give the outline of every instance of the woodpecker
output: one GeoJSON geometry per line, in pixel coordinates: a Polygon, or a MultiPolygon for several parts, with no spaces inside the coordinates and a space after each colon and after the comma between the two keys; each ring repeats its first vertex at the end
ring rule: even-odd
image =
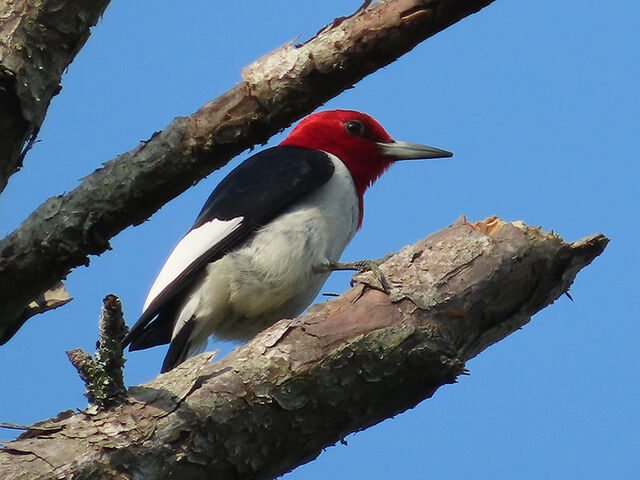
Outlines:
{"type": "Polygon", "coordinates": [[[396,141],[372,117],[356,111],[334,110],[316,113],[304,118],[278,146],[264,150],[248,158],[219,183],[204,205],[191,228],[170,254],[152,286],[144,304],[142,315],[131,329],[125,341],[132,351],[170,343],[162,368],[163,373],[203,350],[210,334],[221,340],[246,341],[278,320],[298,316],[315,298],[331,271],[351,266],[337,262],[343,251],[363,222],[363,193],[397,160],[450,157],[453,153],[425,145],[396,141]]]}

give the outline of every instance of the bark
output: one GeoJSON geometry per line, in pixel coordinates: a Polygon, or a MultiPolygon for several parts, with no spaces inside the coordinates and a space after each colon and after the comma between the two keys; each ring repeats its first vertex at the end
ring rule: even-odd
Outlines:
{"type": "Polygon", "coordinates": [[[20,168],[25,151],[24,146],[30,139],[34,139],[41,125],[52,97],[60,91],[61,76],[89,37],[90,27],[95,25],[108,4],[108,0],[15,0],[0,2],[0,192],[4,189],[10,176],[20,168]]]}
{"type": "Polygon", "coordinates": [[[0,344],[6,342],[22,324],[24,305],[69,273],[72,268],[89,263],[88,255],[101,253],[109,248],[109,239],[127,227],[144,221],[165,203],[245,149],[260,143],[377,69],[385,66],[430,36],[489,4],[494,0],[397,0],[377,3],[346,18],[337,19],[310,40],[301,45],[288,44],[257,61],[243,71],[243,81],[190,116],[177,118],[166,128],[132,150],[107,163],[68,194],[52,198],[39,207],[19,228],[0,242],[0,344]]]}
{"type": "Polygon", "coordinates": [[[211,353],[203,354],[147,384],[131,388],[128,404],[94,415],[69,412],[36,425],[0,451],[0,469],[5,480],[44,478],[139,479],[265,479],[274,477],[316,457],[326,447],[348,435],[412,407],[464,372],[466,361],[528,322],[531,316],[566,292],[578,272],[604,250],[608,241],[601,233],[567,245],[559,236],[517,223],[510,224],[491,219],[474,225],[461,221],[401,251],[380,266],[393,288],[389,296],[361,282],[339,298],[316,306],[301,319],[282,320],[221,360],[210,364],[211,353]]]}

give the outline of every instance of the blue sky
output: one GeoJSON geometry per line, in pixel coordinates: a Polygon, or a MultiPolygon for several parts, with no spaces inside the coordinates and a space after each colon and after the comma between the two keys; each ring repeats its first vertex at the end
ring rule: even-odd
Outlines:
{"type": "MultiPolygon", "coordinates": [[[[456,152],[454,159],[396,164],[367,194],[364,225],[342,259],[378,258],[450,224],[462,214],[475,221],[491,215],[552,229],[570,241],[601,231],[613,239],[605,254],[579,275],[571,291],[575,303],[564,297],[532,319],[532,323],[468,363],[471,374],[444,388],[414,409],[347,439],[348,444],[328,448],[319,459],[287,475],[286,479],[363,478],[447,479],[632,478],[638,470],[640,388],[637,381],[638,285],[640,227],[635,215],[640,200],[638,155],[640,4],[632,0],[575,2],[503,0],[451,27],[328,103],[325,108],[352,108],[372,114],[396,139],[429,144],[456,152]]],[[[0,234],[6,234],[46,198],[69,190],[101,164],[166,126],[174,116],[188,114],[240,81],[240,68],[294,37],[308,38],[326,23],[357,8],[359,1],[290,2],[185,2],[155,1],[151,10],[148,2],[114,2],[64,77],[62,92],[54,99],[36,145],[0,200],[0,234]]],[[[112,240],[113,249],[70,275],[67,288],[76,299],[65,308],[31,319],[12,341],[0,349],[0,421],[27,424],[69,408],[84,408],[83,386],[63,352],[78,347],[93,351],[102,296],[113,292],[121,297],[129,323],[135,321],[148,289],[167,254],[194,219],[203,201],[229,167],[215,173],[167,205],[142,226],[128,229],[112,240]]],[[[158,374],[164,348],[129,354],[125,373],[129,385],[146,381],[158,374]]],[[[348,287],[349,273],[333,274],[323,291],[342,292],[348,287]]],[[[0,438],[8,439],[12,432],[0,431],[0,438]]]]}

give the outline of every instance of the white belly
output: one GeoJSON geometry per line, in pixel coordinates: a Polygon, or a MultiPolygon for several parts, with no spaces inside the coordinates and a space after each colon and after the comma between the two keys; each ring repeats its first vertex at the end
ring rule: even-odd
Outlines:
{"type": "Polygon", "coordinates": [[[260,229],[240,247],[207,266],[205,277],[197,284],[181,312],[174,330],[174,336],[184,323],[195,316],[201,328],[193,335],[202,341],[211,334],[222,339],[247,340],[277,320],[297,316],[312,302],[328,277],[329,273],[317,273],[316,269],[330,261],[337,261],[357,230],[359,219],[358,199],[352,179],[346,167],[335,157],[331,156],[336,171],[330,180],[307,198],[260,229]]]}

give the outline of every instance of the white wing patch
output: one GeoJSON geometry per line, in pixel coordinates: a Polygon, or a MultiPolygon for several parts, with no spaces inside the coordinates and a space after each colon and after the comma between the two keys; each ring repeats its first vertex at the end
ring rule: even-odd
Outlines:
{"type": "Polygon", "coordinates": [[[143,313],[155,298],[192,263],[212,247],[225,238],[239,227],[244,217],[237,217],[226,221],[214,219],[187,233],[172,251],[154,282],[149,292],[143,307],[143,313]]]}

